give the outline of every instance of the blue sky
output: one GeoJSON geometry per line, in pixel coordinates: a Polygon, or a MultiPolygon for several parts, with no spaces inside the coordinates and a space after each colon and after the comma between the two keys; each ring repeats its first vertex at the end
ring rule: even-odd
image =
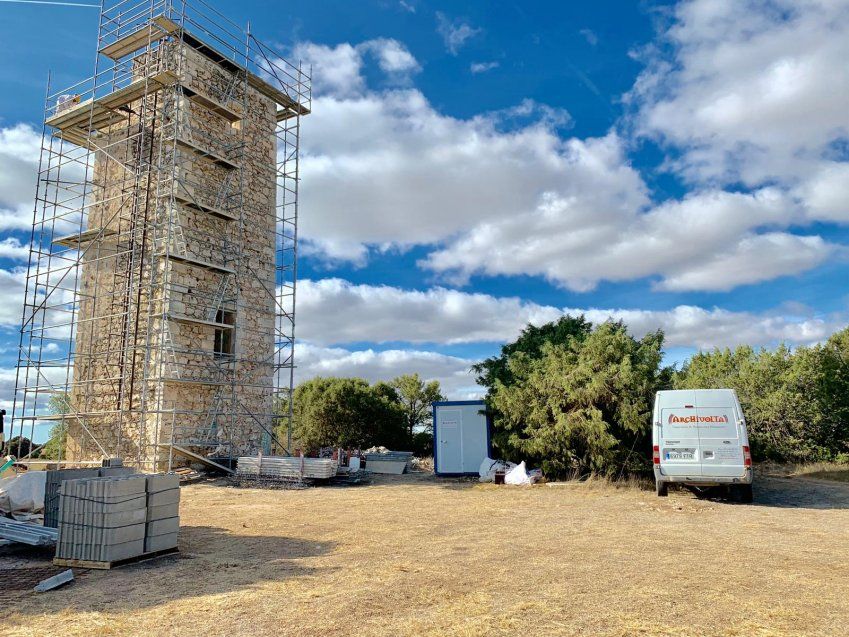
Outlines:
{"type": "MultiPolygon", "coordinates": [[[[245,2],[219,8],[290,58],[313,65],[314,111],[304,123],[303,140],[299,314],[299,378],[320,374],[361,375],[377,380],[412,370],[442,381],[452,398],[470,397],[478,391],[467,367],[516,336],[524,323],[549,321],[566,312],[586,311],[591,319],[624,318],[637,336],[658,327],[667,331],[667,361],[680,361],[700,347],[815,343],[846,324],[849,227],[849,1],[783,0],[495,3],[374,0],[359,2],[245,2]]],[[[11,399],[23,276],[46,78],[52,68],[54,87],[68,86],[93,73],[98,11],[86,8],[0,3],[0,34],[6,50],[0,65],[0,270],[5,296],[0,315],[0,403],[11,399]]]]}

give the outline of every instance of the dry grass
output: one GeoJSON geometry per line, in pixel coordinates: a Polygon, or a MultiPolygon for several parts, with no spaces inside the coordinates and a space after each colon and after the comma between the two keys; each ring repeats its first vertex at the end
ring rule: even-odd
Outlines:
{"type": "Polygon", "coordinates": [[[665,500],[634,485],[613,488],[600,482],[571,487],[510,488],[414,475],[354,488],[266,491],[200,484],[183,489],[181,556],[107,572],[86,573],[70,587],[39,596],[31,595],[0,611],[0,635],[281,635],[305,637],[339,634],[408,636],[693,635],[849,635],[849,486],[808,480],[762,479],[756,486],[757,504],[749,506],[694,499],[688,492],[675,491],[665,500]]]}
{"type": "Polygon", "coordinates": [[[821,479],[842,482],[849,482],[849,465],[844,464],[825,462],[817,462],[819,463],[765,465],[763,468],[765,474],[775,477],[821,479]]]}

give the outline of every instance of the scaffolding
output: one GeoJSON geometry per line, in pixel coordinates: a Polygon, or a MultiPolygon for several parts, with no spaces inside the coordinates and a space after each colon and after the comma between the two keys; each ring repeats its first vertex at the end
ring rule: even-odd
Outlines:
{"type": "Polygon", "coordinates": [[[301,118],[311,112],[310,76],[202,0],[118,0],[101,2],[94,76],[54,93],[48,84],[17,373],[11,434],[33,439],[37,428],[59,426],[63,461],[87,461],[118,456],[146,471],[172,467],[178,456],[227,466],[234,456],[264,451],[287,452],[292,438],[281,442],[274,432],[291,429],[297,260],[298,156],[301,118]]]}

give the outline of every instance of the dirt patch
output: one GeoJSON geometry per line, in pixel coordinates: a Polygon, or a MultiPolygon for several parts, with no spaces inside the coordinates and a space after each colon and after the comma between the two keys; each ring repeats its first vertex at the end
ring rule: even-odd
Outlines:
{"type": "Polygon", "coordinates": [[[29,595],[0,611],[0,633],[7,635],[248,635],[271,634],[311,637],[338,634],[410,636],[535,635],[849,635],[849,485],[770,477],[757,481],[754,506],[698,499],[686,491],[674,491],[664,500],[645,490],[604,486],[515,488],[415,476],[396,478],[382,477],[364,488],[268,491],[203,484],[187,486],[183,493],[180,556],[103,573],[91,572],[73,587],[38,596],[29,595]]]}

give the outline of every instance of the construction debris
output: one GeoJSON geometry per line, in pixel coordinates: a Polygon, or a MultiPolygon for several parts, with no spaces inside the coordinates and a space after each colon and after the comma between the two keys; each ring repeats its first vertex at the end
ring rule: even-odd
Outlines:
{"type": "Polygon", "coordinates": [[[377,451],[367,450],[365,454],[366,465],[365,469],[373,473],[390,474],[401,474],[410,470],[413,453],[411,452],[391,451],[382,447],[377,451]]]}
{"type": "Polygon", "coordinates": [[[58,537],[58,530],[42,526],[14,520],[3,518],[0,521],[0,538],[11,541],[36,546],[45,546],[47,547],[56,545],[58,537]]]}
{"type": "Polygon", "coordinates": [[[55,589],[74,580],[73,570],[69,569],[44,580],[34,587],[34,591],[39,592],[46,592],[55,589]]]}
{"type": "Polygon", "coordinates": [[[0,479],[0,515],[9,515],[17,521],[41,523],[45,500],[45,472],[34,471],[21,474],[10,478],[0,479]]]}
{"type": "Polygon", "coordinates": [[[287,457],[277,456],[245,456],[238,459],[237,473],[238,477],[251,476],[259,476],[292,479],[329,479],[336,475],[338,468],[338,464],[336,460],[324,458],[287,457]]]}

